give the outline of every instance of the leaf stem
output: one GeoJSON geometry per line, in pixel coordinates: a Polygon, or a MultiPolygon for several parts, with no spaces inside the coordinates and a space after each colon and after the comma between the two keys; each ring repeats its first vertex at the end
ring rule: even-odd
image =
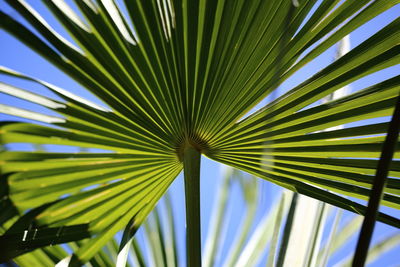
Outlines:
{"type": "Polygon", "coordinates": [[[381,156],[378,162],[376,173],[371,191],[367,209],[358,241],[355,254],[352,265],[354,267],[364,266],[373,232],[379,208],[380,202],[382,198],[387,178],[399,135],[400,125],[400,94],[397,99],[396,105],[382,149],[381,156]]]}
{"type": "Polygon", "coordinates": [[[289,210],[283,232],[283,235],[279,250],[276,267],[277,266],[283,266],[290,236],[292,230],[292,226],[294,221],[294,217],[297,205],[298,195],[298,193],[294,193],[291,202],[289,210]]]}
{"type": "Polygon", "coordinates": [[[185,193],[186,213],[186,237],[187,259],[187,267],[201,267],[201,238],[200,215],[200,156],[201,156],[200,152],[190,145],[187,145],[184,150],[183,160],[184,168],[185,193]]]}

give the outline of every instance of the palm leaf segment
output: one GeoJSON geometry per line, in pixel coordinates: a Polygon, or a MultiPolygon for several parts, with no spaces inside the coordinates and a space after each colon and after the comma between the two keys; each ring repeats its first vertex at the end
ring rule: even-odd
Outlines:
{"type": "MultiPolygon", "coordinates": [[[[342,196],[368,199],[374,171],[388,123],[379,123],[325,132],[318,132],[330,127],[356,121],[391,115],[399,89],[400,80],[398,76],[366,88],[346,97],[310,108],[304,108],[351,82],[399,62],[399,40],[400,18],[396,19],[338,60],[245,119],[244,115],[294,73],[351,32],[399,2],[391,0],[353,1],[324,0],[311,12],[317,1],[302,1],[296,6],[290,1],[200,1],[127,1],[122,5],[111,0],[93,1],[74,1],[84,18],[61,1],[43,1],[68,31],[78,46],[71,44],[61,36],[31,7],[24,0],[14,1],[8,3],[28,21],[37,34],[2,11],[0,21],[3,28],[97,96],[108,108],[101,107],[48,83],[3,67],[1,73],[41,84],[61,97],[61,101],[35,94],[8,84],[2,84],[1,92],[29,101],[57,112],[59,116],[47,115],[1,104],[0,112],[43,122],[37,123],[4,122],[1,127],[2,144],[29,142],[39,144],[55,144],[104,149],[112,152],[94,153],[2,152],[2,176],[8,187],[3,205],[9,208],[1,220],[7,235],[19,235],[27,240],[36,239],[33,232],[20,230],[37,223],[45,229],[58,231],[59,239],[41,241],[58,243],[93,235],[97,236],[83,245],[74,256],[84,263],[118,231],[130,222],[130,229],[137,228],[182,169],[181,155],[183,147],[189,143],[210,158],[243,170],[292,190],[358,213],[364,213],[364,207],[342,196]],[[27,214],[15,223],[18,214],[23,214],[27,214]]],[[[399,209],[400,161],[394,161],[383,200],[384,205],[399,209]]],[[[379,220],[398,227],[399,220],[380,213],[379,220]]]]}

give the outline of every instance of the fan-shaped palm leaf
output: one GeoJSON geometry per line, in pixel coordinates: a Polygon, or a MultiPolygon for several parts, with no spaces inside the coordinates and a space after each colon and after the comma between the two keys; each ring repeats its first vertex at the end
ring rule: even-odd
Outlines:
{"type": "MultiPolygon", "coordinates": [[[[89,260],[117,231],[126,226],[126,242],[143,221],[177,175],[185,168],[188,182],[199,183],[195,179],[200,153],[210,158],[243,170],[292,190],[360,214],[365,213],[365,207],[344,197],[368,198],[377,162],[388,124],[377,123],[326,132],[317,132],[329,127],[357,121],[391,115],[399,90],[399,76],[394,77],[342,98],[310,108],[306,107],[347,84],[399,62],[399,40],[400,18],[396,19],[345,55],[248,117],[243,118],[252,108],[294,73],[352,31],[398,3],[392,0],[362,1],[341,1],[336,0],[310,1],[240,1],[125,1],[126,15],[114,0],[74,1],[83,17],[62,1],[43,1],[68,31],[76,45],[64,39],[27,2],[8,0],[9,4],[30,23],[30,28],[1,11],[0,23],[4,29],[82,85],[105,104],[101,107],[46,82],[3,67],[1,73],[43,85],[63,99],[59,100],[35,94],[8,84],[1,85],[2,92],[55,111],[58,115],[49,115],[2,104],[0,112],[38,121],[42,123],[7,122],[1,125],[1,144],[25,142],[40,144],[56,144],[109,150],[103,153],[64,153],[3,151],[2,156],[2,182],[7,184],[2,202],[5,211],[1,223],[7,229],[2,240],[22,239],[6,249],[5,259],[37,247],[95,236],[81,245],[74,255],[74,261],[81,263],[89,260]]],[[[394,161],[383,199],[383,205],[399,209],[399,161],[394,161]]],[[[378,220],[399,227],[399,219],[379,213],[378,220]]],[[[188,185],[192,192],[189,197],[197,194],[196,187],[188,185]]]]}

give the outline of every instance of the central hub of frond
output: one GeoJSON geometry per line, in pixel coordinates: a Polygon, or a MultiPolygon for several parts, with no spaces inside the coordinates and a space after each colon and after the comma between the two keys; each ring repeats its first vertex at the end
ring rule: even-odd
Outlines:
{"type": "Polygon", "coordinates": [[[183,156],[187,148],[193,148],[200,152],[202,154],[206,154],[209,149],[207,142],[195,136],[186,136],[178,145],[176,151],[178,157],[180,161],[183,161],[183,156]]]}

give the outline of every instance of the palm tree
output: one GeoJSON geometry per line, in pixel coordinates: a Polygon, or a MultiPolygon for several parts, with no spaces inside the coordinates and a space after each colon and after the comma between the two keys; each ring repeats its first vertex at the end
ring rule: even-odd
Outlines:
{"type": "MultiPolygon", "coordinates": [[[[35,123],[5,122],[0,126],[3,145],[22,142],[64,145],[106,150],[98,153],[2,151],[2,202],[1,223],[4,233],[1,238],[2,260],[7,260],[39,247],[80,240],[69,265],[78,265],[87,262],[121,229],[125,228],[119,250],[123,251],[147,216],[178,174],[183,170],[185,179],[188,261],[189,266],[200,266],[199,168],[201,155],[242,170],[296,192],[359,214],[366,214],[366,207],[348,198],[368,199],[370,195],[376,196],[368,221],[372,227],[381,198],[384,206],[399,208],[399,161],[392,161],[389,177],[382,173],[384,193],[372,191],[375,169],[386,170],[393,156],[389,154],[381,157],[382,166],[377,167],[385,137],[387,146],[382,155],[395,149],[396,131],[386,122],[367,121],[364,125],[322,132],[325,128],[392,115],[399,92],[399,75],[369,86],[350,95],[320,105],[318,101],[349,83],[399,63],[399,18],[395,19],[342,57],[313,75],[249,116],[245,116],[256,104],[276,90],[278,86],[345,36],[397,4],[393,0],[353,1],[324,0],[320,1],[235,1],[179,1],[173,0],[116,2],[111,0],[75,0],[75,10],[62,1],[43,1],[72,37],[73,43],[61,36],[25,1],[6,0],[29,23],[29,27],[2,11],[0,26],[99,98],[104,105],[94,104],[48,82],[2,67],[2,74],[42,85],[57,95],[60,99],[35,94],[8,84],[2,84],[2,92],[32,102],[55,112],[51,115],[2,104],[0,112],[36,121],[35,123]]],[[[400,228],[400,220],[389,215],[378,212],[377,220],[400,228]]]]}

